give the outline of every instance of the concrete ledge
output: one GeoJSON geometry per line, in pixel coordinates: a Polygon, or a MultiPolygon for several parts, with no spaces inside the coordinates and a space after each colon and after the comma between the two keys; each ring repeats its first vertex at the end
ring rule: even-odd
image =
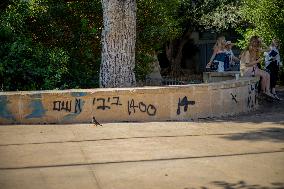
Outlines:
{"type": "Polygon", "coordinates": [[[63,90],[20,92],[0,92],[0,124],[26,124],[81,123],[90,123],[94,118],[100,122],[146,121],[188,120],[211,117],[218,117],[239,114],[237,113],[252,111],[258,107],[256,96],[256,88],[259,78],[241,78],[238,80],[232,80],[215,83],[194,84],[182,86],[152,87],[136,88],[97,89],[67,90],[63,90]]]}
{"type": "Polygon", "coordinates": [[[238,71],[228,71],[224,72],[203,72],[203,82],[208,83],[214,82],[218,82],[222,81],[231,80],[239,77],[240,76],[240,72],[238,71]]]}

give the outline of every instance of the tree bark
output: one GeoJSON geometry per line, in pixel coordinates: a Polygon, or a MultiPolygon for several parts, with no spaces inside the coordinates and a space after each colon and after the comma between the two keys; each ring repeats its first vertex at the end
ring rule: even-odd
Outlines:
{"type": "Polygon", "coordinates": [[[182,53],[184,45],[187,43],[190,37],[191,33],[192,32],[188,30],[183,36],[181,39],[177,39],[169,42],[169,43],[166,47],[166,54],[168,59],[170,63],[170,75],[174,77],[177,77],[181,75],[181,62],[183,55],[182,53]]]}
{"type": "Polygon", "coordinates": [[[103,11],[104,27],[102,34],[102,60],[100,70],[100,87],[130,87],[136,85],[136,81],[134,72],[135,62],[135,54],[136,32],[136,0],[102,0],[103,11]]]}

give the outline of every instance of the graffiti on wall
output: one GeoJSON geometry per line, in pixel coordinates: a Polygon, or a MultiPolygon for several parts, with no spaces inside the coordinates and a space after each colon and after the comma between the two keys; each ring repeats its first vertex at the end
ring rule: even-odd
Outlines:
{"type": "Polygon", "coordinates": [[[254,85],[249,85],[248,90],[247,106],[248,109],[253,109],[257,104],[257,91],[258,85],[256,84],[254,85]]]}
{"type": "MultiPolygon", "coordinates": [[[[149,116],[155,116],[157,113],[157,107],[153,104],[149,103],[145,103],[144,101],[132,99],[128,99],[126,105],[127,103],[127,111],[129,116],[132,115],[136,114],[138,112],[144,113],[149,116]]],[[[115,107],[120,107],[124,108],[123,104],[120,97],[119,96],[115,96],[113,97],[96,97],[92,99],[92,104],[94,108],[94,109],[99,110],[105,111],[113,109],[115,107]]],[[[76,98],[73,100],[57,100],[53,101],[53,111],[62,111],[76,113],[80,113],[83,111],[82,108],[82,101],[80,98],[76,98]]],[[[180,115],[182,111],[187,112],[189,108],[189,106],[191,106],[195,105],[195,101],[190,100],[189,101],[187,96],[186,96],[179,98],[177,104],[177,112],[176,110],[177,115],[180,115]]]]}
{"type": "Polygon", "coordinates": [[[112,106],[122,106],[122,104],[120,100],[120,97],[115,96],[115,97],[99,98],[93,98],[93,106],[96,106],[96,109],[101,110],[106,110],[111,109],[112,106]]]}
{"type": "Polygon", "coordinates": [[[181,113],[181,107],[183,107],[183,111],[186,112],[187,112],[189,105],[195,105],[195,101],[189,101],[187,97],[188,96],[184,96],[181,100],[181,98],[179,98],[177,106],[178,106],[177,111],[177,115],[180,115],[181,113]]]}
{"type": "MultiPolygon", "coordinates": [[[[127,102],[123,103],[120,96],[112,96],[114,97],[109,96],[111,97],[96,97],[92,98],[92,104],[94,109],[96,110],[107,111],[112,109],[115,107],[121,107],[123,110],[125,107],[129,116],[134,115],[139,112],[144,113],[149,116],[154,116],[156,115],[158,110],[156,106],[155,105],[151,103],[147,103],[141,100],[132,99],[128,99],[127,102]]],[[[53,106],[52,110],[55,111],[64,111],[68,113],[74,113],[79,114],[83,111],[82,106],[82,100],[79,98],[75,98],[72,100],[57,100],[53,101],[53,106]]],[[[195,105],[195,101],[190,100],[189,101],[187,96],[186,96],[178,98],[176,114],[179,115],[183,112],[187,112],[189,108],[189,106],[191,106],[195,105]]]]}
{"type": "Polygon", "coordinates": [[[29,106],[32,110],[31,114],[27,115],[25,118],[29,119],[34,118],[40,118],[45,115],[46,111],[46,110],[43,105],[42,102],[41,96],[40,94],[36,94],[32,101],[30,102],[29,106]]]}
{"type": "MultiPolygon", "coordinates": [[[[158,112],[157,104],[153,103],[146,102],[140,99],[131,98],[122,100],[120,96],[116,96],[102,97],[98,96],[94,97],[89,97],[85,98],[86,93],[78,94],[73,92],[70,97],[66,99],[66,96],[52,100],[49,105],[45,104],[41,94],[31,95],[31,99],[28,104],[29,109],[30,113],[24,117],[27,119],[32,119],[36,118],[39,119],[45,116],[48,111],[57,112],[63,112],[58,116],[63,116],[61,121],[73,120],[83,112],[86,107],[85,105],[90,105],[88,107],[92,114],[97,111],[111,111],[109,110],[125,112],[129,116],[134,116],[139,113],[140,114],[144,114],[147,116],[156,116],[158,112]]],[[[177,104],[176,114],[179,115],[183,112],[188,112],[190,106],[195,105],[195,101],[189,100],[187,96],[178,97],[177,104]]],[[[9,112],[7,105],[9,102],[6,96],[0,98],[0,103],[2,108],[0,111],[0,117],[7,119],[14,119],[12,116],[12,112],[9,112]]]]}
{"type": "Polygon", "coordinates": [[[150,104],[145,104],[143,101],[137,102],[136,103],[134,99],[130,99],[132,100],[128,101],[128,114],[131,115],[131,113],[136,113],[136,111],[141,111],[139,112],[147,113],[147,115],[151,116],[155,116],[157,111],[156,107],[154,105],[150,104]]]}
{"type": "Polygon", "coordinates": [[[7,97],[8,96],[0,96],[0,118],[4,118],[8,120],[12,120],[14,121],[15,119],[13,115],[9,109],[8,104],[10,104],[10,102],[7,97]]]}
{"type": "Polygon", "coordinates": [[[71,101],[73,100],[59,101],[60,100],[53,101],[53,108],[52,110],[56,111],[60,111],[73,112],[74,110],[74,113],[78,113],[82,112],[82,105],[81,107],[82,102],[81,99],[75,98],[75,100],[71,101]]]}
{"type": "MultiPolygon", "coordinates": [[[[92,104],[94,109],[98,111],[99,110],[105,111],[113,109],[115,107],[120,107],[125,108],[119,96],[115,96],[113,97],[98,97],[92,98],[92,104]]],[[[149,116],[155,116],[157,112],[157,110],[156,106],[152,104],[148,104],[142,101],[137,101],[133,99],[129,99],[125,105],[127,104],[127,109],[128,115],[133,115],[138,112],[144,113],[148,115],[149,116]]],[[[53,111],[64,111],[66,112],[79,114],[83,111],[82,106],[82,101],[80,98],[76,98],[73,100],[57,100],[53,101],[53,111]]]]}
{"type": "Polygon", "coordinates": [[[236,94],[231,93],[232,101],[236,103],[237,104],[238,103],[237,96],[236,94]]]}
{"type": "MultiPolygon", "coordinates": [[[[157,110],[155,106],[151,104],[147,104],[142,101],[139,101],[137,102],[133,99],[131,99],[127,101],[127,109],[128,115],[134,114],[138,111],[142,112],[143,113],[147,113],[147,115],[151,116],[155,116],[157,111],[157,110]]],[[[123,106],[119,96],[114,96],[116,97],[98,98],[93,98],[93,104],[96,108],[98,110],[110,110],[112,107],[117,106],[123,106]]]]}

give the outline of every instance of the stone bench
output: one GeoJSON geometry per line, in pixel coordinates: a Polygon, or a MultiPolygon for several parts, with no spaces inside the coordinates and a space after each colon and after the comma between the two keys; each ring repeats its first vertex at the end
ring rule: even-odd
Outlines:
{"type": "Polygon", "coordinates": [[[230,80],[235,79],[239,79],[240,73],[239,71],[228,71],[224,72],[203,72],[203,82],[206,83],[218,82],[230,80]]]}

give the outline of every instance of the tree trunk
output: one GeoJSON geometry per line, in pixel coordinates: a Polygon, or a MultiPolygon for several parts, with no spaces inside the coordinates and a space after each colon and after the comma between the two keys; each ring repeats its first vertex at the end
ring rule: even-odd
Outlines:
{"type": "Polygon", "coordinates": [[[169,42],[169,43],[166,47],[166,54],[168,59],[170,63],[170,72],[169,74],[173,77],[177,77],[181,76],[182,72],[181,71],[181,63],[183,55],[182,53],[184,45],[187,43],[190,37],[191,33],[191,31],[187,31],[187,33],[185,33],[181,39],[174,40],[169,42]]]}
{"type": "Polygon", "coordinates": [[[102,61],[100,69],[100,87],[127,87],[136,86],[136,81],[134,72],[135,62],[135,53],[136,31],[136,0],[102,0],[103,10],[104,28],[102,34],[102,61]]]}

